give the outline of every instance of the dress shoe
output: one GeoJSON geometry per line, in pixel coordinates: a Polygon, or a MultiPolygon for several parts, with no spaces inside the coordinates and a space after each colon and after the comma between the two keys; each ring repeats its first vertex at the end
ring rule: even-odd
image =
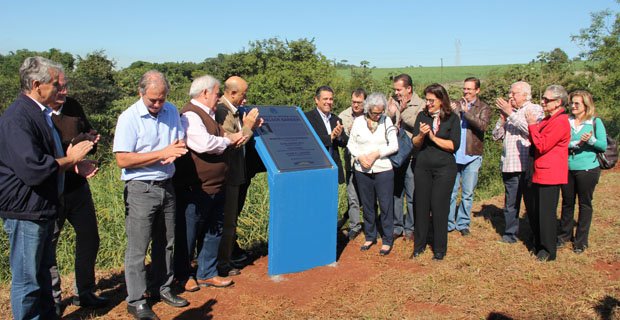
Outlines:
{"type": "Polygon", "coordinates": [[[371,243],[367,245],[363,245],[360,249],[360,251],[365,252],[363,251],[368,251],[373,245],[377,243],[377,241],[375,240],[371,242],[371,243]]]}
{"type": "Polygon", "coordinates": [[[77,306],[86,307],[103,307],[109,304],[109,299],[102,297],[98,296],[91,292],[87,292],[87,293],[79,295],[79,297],[75,296],[73,298],[73,304],[77,306]]]}
{"type": "Polygon", "coordinates": [[[384,256],[388,255],[391,251],[392,250],[392,246],[390,246],[387,250],[382,248],[379,253],[380,256],[384,256]]]}
{"type": "Polygon", "coordinates": [[[577,254],[582,254],[584,252],[584,248],[574,248],[574,253],[577,254]]]}
{"type": "Polygon", "coordinates": [[[160,300],[171,306],[176,307],[184,307],[190,304],[189,303],[186,299],[185,299],[175,294],[170,291],[168,291],[164,293],[160,293],[160,300]]]}
{"type": "Polygon", "coordinates": [[[460,232],[462,236],[469,236],[470,234],[470,230],[468,229],[463,229],[458,232],[460,232]]]}
{"type": "Polygon", "coordinates": [[[405,233],[404,238],[403,236],[403,241],[407,242],[408,241],[412,241],[413,243],[414,239],[414,234],[412,233],[405,233]]]}
{"type": "Polygon", "coordinates": [[[550,255],[547,251],[543,250],[540,250],[536,255],[537,259],[542,262],[548,261],[550,257],[550,255]]]}
{"type": "Polygon", "coordinates": [[[223,287],[227,287],[233,284],[233,283],[232,279],[225,278],[223,277],[216,276],[209,279],[203,280],[198,279],[197,281],[199,286],[204,287],[209,287],[209,286],[221,288],[223,287]]]}
{"type": "Polygon", "coordinates": [[[506,238],[501,238],[501,239],[497,241],[500,243],[508,244],[512,244],[516,243],[516,240],[514,240],[506,238]]]}
{"type": "Polygon", "coordinates": [[[237,263],[237,264],[241,264],[248,259],[249,255],[247,251],[244,250],[239,248],[240,249],[234,250],[234,251],[231,257],[231,261],[237,263]]]}
{"type": "Polygon", "coordinates": [[[129,313],[134,316],[135,319],[142,320],[159,320],[159,319],[155,313],[154,313],[149,305],[145,303],[135,306],[128,305],[127,308],[128,313],[129,313]]]}
{"type": "Polygon", "coordinates": [[[199,290],[199,286],[194,277],[190,277],[186,282],[184,286],[184,290],[188,292],[194,292],[199,290]]]}
{"type": "Polygon", "coordinates": [[[410,257],[409,259],[414,259],[418,257],[419,256],[425,252],[423,251],[414,251],[410,257]]]}
{"type": "Polygon", "coordinates": [[[439,261],[444,259],[445,255],[445,253],[435,253],[433,256],[432,260],[436,260],[439,261]]]}
{"type": "Polygon", "coordinates": [[[234,267],[230,266],[232,267],[225,268],[218,270],[218,274],[223,277],[236,276],[241,274],[241,270],[238,268],[234,267]]]}
{"type": "Polygon", "coordinates": [[[352,230],[348,233],[348,237],[349,241],[352,241],[361,233],[360,230],[352,230]]]}

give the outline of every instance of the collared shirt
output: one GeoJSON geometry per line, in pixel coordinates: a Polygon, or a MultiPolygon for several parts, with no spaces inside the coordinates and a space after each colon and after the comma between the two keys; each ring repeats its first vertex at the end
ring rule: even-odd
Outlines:
{"type": "Polygon", "coordinates": [[[331,126],[330,123],[331,113],[329,113],[326,115],[320,110],[317,109],[323,121],[326,128],[328,134],[331,134],[332,132],[331,126]]]}
{"type": "MultiPolygon", "coordinates": [[[[184,128],[186,128],[187,141],[186,142],[188,147],[197,153],[222,154],[231,142],[229,138],[216,136],[209,133],[201,118],[194,112],[189,111],[181,114],[181,122],[184,128]]],[[[194,99],[190,102],[206,112],[211,118],[215,120],[215,111],[194,99]]]]}
{"type": "MultiPolygon", "coordinates": [[[[146,153],[163,149],[169,145],[175,140],[185,138],[184,128],[181,122],[177,108],[173,104],[166,102],[155,118],[151,114],[141,98],[121,114],[118,120],[114,139],[113,152],[123,152],[146,153]]],[[[165,165],[158,161],[147,166],[132,168],[123,168],[122,171],[121,179],[125,181],[134,180],[157,180],[159,181],[171,178],[174,174],[175,168],[173,162],[165,165]]]]}
{"type": "Polygon", "coordinates": [[[52,108],[51,114],[56,115],[61,115],[62,113],[63,107],[64,109],[64,103],[63,106],[62,104],[58,110],[53,110],[52,108]]]}
{"type": "MultiPolygon", "coordinates": [[[[326,115],[320,110],[317,108],[318,113],[320,114],[321,118],[323,121],[327,131],[328,135],[331,135],[332,131],[330,123],[331,113],[329,113],[326,115]]],[[[328,151],[331,155],[333,148],[331,145],[328,150],[328,151]]]]}
{"type": "Polygon", "coordinates": [[[502,150],[500,169],[504,172],[522,172],[526,170],[529,152],[529,148],[531,144],[529,138],[529,131],[525,115],[528,110],[535,114],[538,122],[545,116],[541,106],[527,101],[522,107],[514,111],[508,118],[506,122],[498,121],[493,131],[493,136],[494,140],[503,139],[503,152],[502,150]]]}
{"type": "MultiPolygon", "coordinates": [[[[579,139],[572,139],[569,145],[569,149],[576,149],[580,148],[580,141],[581,141],[579,133],[583,128],[585,124],[593,126],[593,122],[594,118],[589,119],[582,122],[577,126],[575,126],[575,120],[574,116],[569,117],[569,121],[572,131],[572,137],[579,136],[579,139]]],[[[597,141],[595,134],[593,134],[586,143],[592,146],[594,146],[597,141]]]]}
{"type": "MultiPolygon", "coordinates": [[[[45,114],[46,121],[48,125],[52,130],[55,146],[55,158],[61,158],[65,157],[65,154],[62,145],[60,137],[52,121],[51,116],[54,110],[50,107],[46,107],[36,100],[29,97],[32,100],[38,105],[45,114]]],[[[58,178],[58,194],[60,195],[64,191],[65,177],[63,172],[58,178]]]]}
{"type": "MultiPolygon", "coordinates": [[[[455,153],[456,163],[464,165],[483,157],[480,155],[466,155],[467,143],[467,133],[469,126],[468,121],[464,118],[465,111],[461,110],[461,119],[460,123],[461,133],[461,142],[459,148],[455,153]]],[[[471,103],[467,103],[468,110],[472,108],[473,104],[475,103],[477,99],[474,99],[471,103]]]]}

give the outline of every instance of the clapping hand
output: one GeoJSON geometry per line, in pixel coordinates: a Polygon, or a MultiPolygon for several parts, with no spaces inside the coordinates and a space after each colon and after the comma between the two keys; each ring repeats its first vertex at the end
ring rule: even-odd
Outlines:
{"type": "Polygon", "coordinates": [[[526,121],[528,125],[532,125],[537,123],[537,119],[536,115],[529,110],[527,110],[525,114],[526,121]]]}
{"type": "Polygon", "coordinates": [[[583,145],[585,143],[592,137],[593,133],[592,131],[584,133],[583,133],[580,140],[579,145],[583,145]]]}
{"type": "Polygon", "coordinates": [[[341,132],[342,134],[343,126],[339,119],[337,122],[337,125],[333,130],[331,134],[331,140],[333,140],[340,136],[341,132]]]}
{"type": "Polygon", "coordinates": [[[388,101],[388,110],[392,115],[396,115],[396,113],[399,109],[399,104],[392,98],[394,97],[390,97],[390,98],[388,101]]]}
{"type": "Polygon", "coordinates": [[[509,116],[512,112],[512,106],[511,101],[507,101],[500,97],[496,99],[496,107],[500,110],[501,114],[505,117],[509,116]]]}
{"type": "Polygon", "coordinates": [[[88,179],[93,177],[99,170],[99,168],[95,166],[98,164],[98,161],[85,159],[77,163],[74,168],[75,172],[79,175],[83,177],[88,179]]]}

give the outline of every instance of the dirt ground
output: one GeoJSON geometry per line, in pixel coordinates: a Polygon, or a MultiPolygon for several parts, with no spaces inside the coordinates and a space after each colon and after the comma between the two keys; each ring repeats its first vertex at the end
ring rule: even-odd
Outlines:
{"type": "MultiPolygon", "coordinates": [[[[363,235],[348,244],[343,234],[339,235],[339,258],[334,265],[319,267],[303,272],[272,277],[268,276],[267,255],[254,254],[252,263],[243,269],[241,275],[234,277],[235,285],[227,289],[203,288],[197,292],[180,294],[192,303],[186,308],[173,308],[158,301],[152,308],[161,319],[237,319],[246,318],[279,319],[327,319],[338,318],[389,319],[527,319],[552,318],[575,319],[620,319],[620,220],[616,215],[620,206],[620,167],[604,173],[595,195],[595,209],[602,212],[593,222],[589,248],[583,255],[576,255],[566,246],[558,251],[558,260],[541,264],[527,250],[531,246],[526,219],[521,219],[520,241],[513,245],[498,243],[503,227],[503,196],[475,203],[469,238],[454,232],[449,234],[448,253],[444,261],[432,261],[430,249],[416,260],[409,260],[413,244],[400,238],[396,240],[392,253],[386,257],[379,257],[380,243],[367,252],[359,252],[364,241],[363,235]]],[[[98,293],[113,300],[108,308],[91,310],[69,305],[65,311],[63,319],[132,319],[126,311],[125,292],[122,270],[98,273],[98,293]]],[[[8,287],[4,287],[0,296],[0,315],[9,318],[8,287]]],[[[69,286],[72,282],[71,274],[64,283],[69,286]]]]}

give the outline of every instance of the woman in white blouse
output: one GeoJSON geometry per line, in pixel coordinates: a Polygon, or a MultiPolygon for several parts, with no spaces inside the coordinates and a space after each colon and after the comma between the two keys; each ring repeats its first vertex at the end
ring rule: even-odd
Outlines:
{"type": "Polygon", "coordinates": [[[377,244],[377,213],[376,204],[378,199],[380,209],[382,244],[380,255],[385,256],[391,252],[393,241],[393,194],[394,176],[392,165],[389,156],[398,151],[398,145],[396,131],[391,120],[383,114],[388,101],[382,93],[371,93],[364,102],[364,116],[356,118],[351,129],[347,147],[354,159],[355,177],[357,181],[359,194],[363,210],[364,223],[363,228],[366,241],[360,251],[368,251],[372,245],[377,244]]]}

